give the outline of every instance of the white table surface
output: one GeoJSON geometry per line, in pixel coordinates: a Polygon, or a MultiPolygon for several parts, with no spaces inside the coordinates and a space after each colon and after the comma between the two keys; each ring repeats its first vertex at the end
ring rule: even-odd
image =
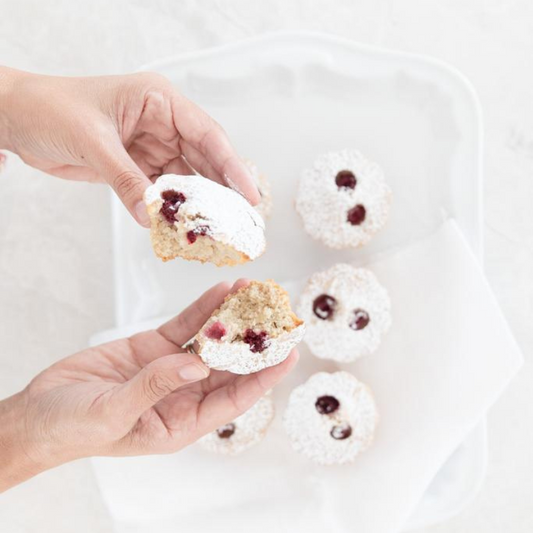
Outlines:
{"type": "MultiPolygon", "coordinates": [[[[303,29],[325,31],[373,45],[431,55],[454,65],[470,78],[480,96],[485,118],[485,189],[486,273],[525,355],[527,364],[489,415],[489,467],[485,484],[474,502],[461,514],[445,524],[425,529],[421,533],[498,532],[529,533],[533,528],[531,497],[533,490],[533,375],[532,360],[533,338],[533,122],[531,53],[533,49],[533,3],[529,0],[357,0],[289,0],[202,0],[163,0],[147,2],[126,0],[81,2],[62,0],[0,0],[0,64],[51,74],[83,75],[123,73],[163,56],[204,48],[279,29],[303,29]]],[[[11,158],[8,176],[0,176],[0,398],[19,390],[40,370],[60,358],[85,347],[89,335],[112,325],[110,242],[108,197],[103,187],[67,183],[40,174],[11,158]]],[[[88,462],[79,461],[46,473],[4,494],[0,499],[0,531],[7,533],[53,531],[57,533],[110,533],[113,525],[100,499],[88,462]]]]}

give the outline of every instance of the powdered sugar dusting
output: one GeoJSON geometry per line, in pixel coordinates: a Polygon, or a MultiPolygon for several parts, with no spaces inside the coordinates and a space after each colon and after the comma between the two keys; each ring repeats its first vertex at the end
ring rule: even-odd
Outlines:
{"type": "Polygon", "coordinates": [[[343,150],[338,152],[330,152],[318,157],[311,168],[304,171],[300,183],[296,201],[296,209],[302,218],[305,229],[311,236],[334,248],[358,247],[368,243],[376,232],[384,226],[387,220],[391,201],[391,191],[385,182],[381,168],[375,163],[368,160],[357,150],[343,150]],[[350,170],[355,175],[357,182],[354,189],[336,187],[335,177],[341,170],[350,170]],[[359,225],[352,225],[347,220],[347,212],[359,204],[364,206],[366,213],[364,221],[359,225]]]}
{"type": "Polygon", "coordinates": [[[204,363],[212,369],[228,371],[237,374],[250,374],[280,363],[286,359],[291,351],[303,338],[305,331],[305,325],[301,324],[292,330],[270,339],[270,343],[264,351],[255,353],[250,350],[250,345],[241,341],[229,342],[211,340],[202,335],[200,342],[200,348],[198,352],[204,363]]]}
{"type": "Polygon", "coordinates": [[[371,271],[346,264],[336,264],[328,270],[316,273],[311,277],[301,296],[297,309],[298,315],[307,323],[307,332],[305,341],[312,353],[319,358],[335,360],[341,362],[349,362],[375,351],[379,346],[382,337],[389,328],[391,323],[390,299],[386,290],[371,271]],[[335,311],[330,319],[322,320],[313,313],[313,301],[323,293],[333,297],[337,300],[335,311]],[[354,316],[353,312],[358,309],[366,311],[370,320],[364,329],[354,330],[349,325],[354,316]]]}
{"type": "Polygon", "coordinates": [[[316,462],[325,465],[349,463],[370,446],[378,421],[378,414],[375,402],[370,389],[349,373],[342,371],[333,373],[320,372],[313,375],[306,382],[293,390],[283,417],[284,426],[294,449],[316,462]],[[339,402],[339,408],[331,414],[320,414],[315,407],[316,400],[323,396],[334,396],[339,402]],[[349,437],[344,439],[336,439],[332,437],[332,430],[335,435],[338,427],[346,427],[348,424],[352,431],[349,437]]]}
{"type": "Polygon", "coordinates": [[[186,200],[179,208],[178,220],[175,225],[185,225],[186,231],[194,230],[198,224],[195,220],[200,218],[202,225],[208,225],[210,229],[210,235],[213,239],[231,246],[251,259],[255,259],[263,253],[266,244],[264,232],[265,227],[263,219],[247,201],[235,191],[200,176],[183,176],[168,174],[158,178],[154,185],[147,188],[144,196],[145,204],[162,203],[161,193],[166,190],[175,190],[185,194],[186,200]],[[186,215],[180,218],[180,214],[186,215]]]}
{"type": "Polygon", "coordinates": [[[229,438],[221,438],[216,430],[208,434],[201,438],[198,442],[201,447],[209,451],[226,455],[235,455],[240,453],[260,442],[263,438],[274,417],[275,411],[273,402],[269,393],[259,399],[251,408],[233,421],[234,428],[234,432],[229,438]]]}

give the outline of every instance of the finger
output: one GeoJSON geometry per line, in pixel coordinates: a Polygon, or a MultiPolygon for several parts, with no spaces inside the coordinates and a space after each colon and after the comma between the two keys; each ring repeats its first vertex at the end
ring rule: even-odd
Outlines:
{"type": "MultiPolygon", "coordinates": [[[[232,294],[236,292],[241,288],[249,284],[250,282],[251,281],[245,278],[241,278],[235,282],[231,288],[228,292],[226,296],[230,294],[232,294]]],[[[189,340],[192,339],[205,323],[214,311],[211,311],[207,318],[204,319],[200,327],[197,328],[194,334],[189,337],[189,340]]],[[[216,310],[223,303],[224,299],[223,299],[219,306],[217,306],[216,310]]],[[[195,345],[196,347],[196,342],[195,345]]]]}
{"type": "Polygon", "coordinates": [[[233,285],[228,293],[233,294],[236,292],[240,289],[250,284],[250,279],[246,278],[239,278],[233,285]]]}
{"type": "Polygon", "coordinates": [[[158,177],[162,174],[162,168],[153,164],[148,159],[145,152],[136,148],[131,148],[128,153],[132,159],[139,168],[144,175],[152,182],[158,177]]]}
{"type": "Polygon", "coordinates": [[[165,174],[173,174],[194,176],[196,173],[194,170],[183,157],[179,156],[171,160],[164,166],[163,170],[165,174]]]}
{"type": "Polygon", "coordinates": [[[239,377],[225,387],[220,388],[208,395],[200,405],[198,412],[198,430],[200,434],[205,434],[233,420],[249,409],[265,394],[280,382],[294,367],[299,359],[298,350],[293,350],[285,361],[277,365],[265,369],[254,374],[239,377]]]}
{"type": "Polygon", "coordinates": [[[180,143],[181,151],[191,166],[196,169],[198,173],[205,177],[222,185],[227,185],[222,175],[221,176],[207,160],[202,153],[197,150],[189,143],[183,140],[180,143]]]}
{"type": "MultiPolygon", "coordinates": [[[[162,167],[164,163],[180,155],[179,149],[179,143],[174,143],[175,147],[171,147],[168,142],[163,141],[162,139],[149,133],[144,132],[136,137],[133,141],[127,148],[129,153],[131,154],[133,149],[142,149],[150,159],[150,165],[162,167]]],[[[175,137],[179,139],[179,135],[175,137]]]]}
{"type": "Polygon", "coordinates": [[[195,175],[196,173],[186,161],[183,157],[174,155],[170,158],[163,160],[160,159],[156,153],[150,152],[144,147],[138,145],[134,145],[128,149],[130,156],[144,173],[152,181],[164,174],[195,175]]]}
{"type": "Polygon", "coordinates": [[[231,288],[230,284],[225,281],[216,285],[207,291],[188,307],[178,315],[158,328],[158,333],[171,342],[180,347],[192,338],[199,330],[217,308],[223,303],[224,299],[228,294],[231,288]]]}
{"type": "MultiPolygon", "coordinates": [[[[245,278],[241,278],[235,282],[229,291],[228,294],[232,294],[236,292],[241,288],[249,284],[250,282],[251,281],[245,278]]],[[[193,344],[193,348],[197,348],[198,344],[196,340],[193,344]]],[[[207,320],[206,318],[203,323],[198,330],[204,325],[207,320]]],[[[191,338],[193,337],[192,335],[191,338]]]]}
{"type": "MultiPolygon", "coordinates": [[[[144,170],[143,164],[148,164],[150,167],[158,169],[157,176],[165,173],[165,167],[169,162],[174,160],[181,155],[179,144],[179,135],[176,135],[176,139],[175,146],[171,146],[166,142],[148,133],[142,133],[128,146],[127,150],[131,157],[145,173],[147,176],[151,177],[150,173],[144,170]]],[[[180,171],[175,173],[187,174],[189,172],[184,172],[181,168],[180,171]]]]}
{"type": "Polygon", "coordinates": [[[172,102],[172,109],[175,127],[183,138],[202,154],[220,176],[224,178],[228,186],[243,194],[254,206],[260,202],[260,194],[247,167],[238,156],[221,126],[193,103],[178,93],[175,93],[172,102]]]}
{"type": "Polygon", "coordinates": [[[128,423],[134,423],[142,413],[182,386],[205,379],[209,374],[209,368],[205,366],[199,357],[193,354],[181,353],[162,357],[151,362],[142,369],[131,379],[115,389],[109,401],[112,410],[120,413],[121,417],[126,417],[128,423]]]}
{"type": "Polygon", "coordinates": [[[91,162],[93,166],[111,186],[130,213],[141,226],[150,227],[150,220],[143,199],[143,195],[146,188],[152,184],[150,180],[133,160],[127,152],[121,142],[117,138],[107,142],[102,150],[94,156],[91,162]]]}

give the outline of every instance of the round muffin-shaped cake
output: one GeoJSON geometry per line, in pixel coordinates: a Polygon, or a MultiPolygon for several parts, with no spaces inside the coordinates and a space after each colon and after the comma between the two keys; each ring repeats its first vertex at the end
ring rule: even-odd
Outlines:
{"type": "Polygon", "coordinates": [[[298,314],[306,324],[306,335],[304,340],[312,353],[319,358],[335,360],[339,362],[351,362],[362,356],[372,353],[379,347],[382,337],[391,325],[391,303],[387,292],[370,270],[340,263],[333,266],[327,270],[312,275],[302,293],[297,309],[298,314]]]}
{"type": "Polygon", "coordinates": [[[240,453],[260,442],[264,437],[274,417],[275,411],[273,401],[269,393],[261,398],[247,411],[233,421],[202,437],[198,442],[201,447],[208,451],[226,455],[235,455],[240,453]]]}
{"type": "Polygon", "coordinates": [[[227,296],[224,302],[210,317],[195,337],[195,349],[206,365],[213,369],[228,371],[237,374],[250,374],[280,363],[286,359],[291,351],[301,340],[305,331],[305,325],[292,311],[288,294],[271,279],[264,282],[254,281],[227,296]]]}
{"type": "Polygon", "coordinates": [[[201,176],[163,175],[151,186],[146,189],[144,197],[151,223],[151,242],[156,255],[165,261],[178,257],[190,260],[213,263],[218,266],[239,264],[255,259],[263,253],[266,245],[264,220],[254,208],[239,193],[201,176]]]}
{"type": "Polygon", "coordinates": [[[385,224],[388,218],[391,200],[391,190],[385,182],[381,168],[375,163],[368,160],[357,150],[343,150],[320,155],[310,169],[305,170],[300,181],[295,206],[302,219],[306,231],[314,238],[335,249],[354,248],[367,244],[372,238],[385,224]]]}
{"type": "Polygon", "coordinates": [[[319,464],[326,465],[350,463],[371,444],[378,421],[378,413],[373,396],[369,388],[347,372],[342,371],[333,373],[320,372],[313,375],[303,384],[295,388],[290,395],[283,419],[285,428],[294,449],[319,464]]]}

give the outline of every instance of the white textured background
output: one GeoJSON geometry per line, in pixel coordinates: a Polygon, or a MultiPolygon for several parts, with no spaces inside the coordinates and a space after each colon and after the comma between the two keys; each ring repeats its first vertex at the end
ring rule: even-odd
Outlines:
{"type": "MultiPolygon", "coordinates": [[[[435,56],[458,67],[471,79],[480,97],[485,117],[485,187],[486,273],[525,355],[527,364],[489,415],[489,467],[486,481],[475,502],[458,517],[422,533],[527,533],[533,531],[533,371],[532,367],[533,331],[533,6],[532,0],[230,0],[161,0],[157,1],[95,0],[84,2],[73,0],[0,0],[0,64],[51,74],[83,75],[124,73],[163,56],[205,48],[280,29],[304,29],[324,31],[374,45],[435,56]]],[[[18,390],[43,367],[85,346],[89,334],[112,325],[109,214],[108,198],[104,187],[65,183],[42,175],[12,159],[6,173],[0,177],[0,398],[18,390]]],[[[0,532],[111,533],[111,522],[100,500],[88,463],[79,461],[44,474],[0,497],[0,532]]]]}

